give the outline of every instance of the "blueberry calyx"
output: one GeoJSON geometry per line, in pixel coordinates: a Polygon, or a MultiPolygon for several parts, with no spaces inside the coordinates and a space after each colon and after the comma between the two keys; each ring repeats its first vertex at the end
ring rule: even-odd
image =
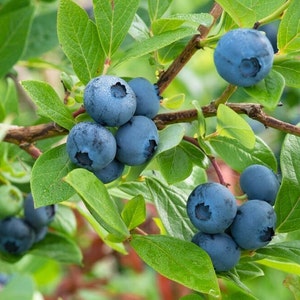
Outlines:
{"type": "Polygon", "coordinates": [[[210,213],[209,205],[205,205],[204,203],[199,203],[197,206],[196,204],[195,213],[197,219],[205,221],[205,220],[209,220],[211,216],[211,211],[210,213]]]}
{"type": "Polygon", "coordinates": [[[83,166],[84,167],[91,167],[93,162],[89,157],[88,153],[79,151],[79,152],[76,153],[75,157],[79,164],[83,166]]]}
{"type": "Polygon", "coordinates": [[[249,59],[243,59],[239,67],[241,73],[243,77],[255,77],[260,70],[261,68],[261,66],[257,58],[253,57],[249,59]]]}
{"type": "Polygon", "coordinates": [[[127,95],[126,88],[124,85],[119,82],[115,83],[117,84],[111,86],[111,95],[112,93],[113,97],[118,98],[123,98],[127,95]]]}

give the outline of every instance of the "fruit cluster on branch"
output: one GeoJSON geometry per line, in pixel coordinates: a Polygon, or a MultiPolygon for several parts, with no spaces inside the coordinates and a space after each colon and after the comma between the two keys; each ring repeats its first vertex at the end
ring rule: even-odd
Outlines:
{"type": "MultiPolygon", "coordinates": [[[[26,127],[18,126],[12,126],[7,129],[4,141],[18,145],[36,159],[42,152],[34,146],[34,142],[52,137],[69,134],[67,130],[54,123],[49,123],[26,127]]],[[[210,27],[206,27],[202,25],[198,27],[199,34],[194,35],[181,53],[172,63],[167,70],[161,73],[157,83],[160,94],[164,91],[197,50],[201,49],[201,41],[205,40],[211,29],[221,15],[223,10],[220,5],[215,3],[210,13],[213,17],[213,21],[210,27]]],[[[300,136],[300,128],[267,115],[263,110],[262,105],[250,103],[227,103],[225,104],[239,114],[245,114],[265,125],[266,128],[270,127],[289,134],[300,136]]],[[[159,130],[170,124],[185,122],[191,122],[197,119],[197,109],[188,110],[165,113],[156,115],[153,119],[159,130]]],[[[201,108],[204,117],[212,117],[216,115],[217,111],[217,107],[219,103],[225,103],[230,95],[226,95],[226,90],[220,98],[201,108]]],[[[86,111],[80,107],[79,114],[86,111]]],[[[77,115],[75,111],[74,117],[77,115]]],[[[260,35],[259,39],[263,38],[260,35]]]]}

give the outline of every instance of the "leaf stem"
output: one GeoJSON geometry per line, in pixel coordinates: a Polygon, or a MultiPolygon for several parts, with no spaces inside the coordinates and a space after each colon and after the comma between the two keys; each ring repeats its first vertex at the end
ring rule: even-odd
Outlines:
{"type": "Polygon", "coordinates": [[[227,184],[224,178],[221,170],[217,162],[215,157],[211,156],[208,156],[209,159],[215,171],[220,183],[221,184],[227,187],[229,186],[228,182],[227,184]]]}
{"type": "Polygon", "coordinates": [[[140,234],[141,235],[147,236],[149,234],[145,232],[145,231],[138,227],[137,227],[133,230],[136,232],[140,234]]]}
{"type": "Polygon", "coordinates": [[[237,89],[237,86],[230,84],[229,84],[221,95],[221,96],[217,98],[214,102],[215,106],[218,107],[218,105],[223,104],[225,104],[232,95],[237,89]]]}
{"type": "Polygon", "coordinates": [[[262,25],[273,21],[279,18],[288,7],[291,4],[292,0],[287,0],[285,3],[274,12],[268,16],[264,18],[261,19],[254,24],[253,29],[258,29],[258,27],[262,25]]]}

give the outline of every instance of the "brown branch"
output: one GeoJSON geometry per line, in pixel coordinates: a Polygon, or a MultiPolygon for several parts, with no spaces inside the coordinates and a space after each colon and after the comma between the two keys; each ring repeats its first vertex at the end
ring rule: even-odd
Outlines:
{"type": "Polygon", "coordinates": [[[213,22],[212,22],[211,26],[207,27],[200,25],[198,29],[199,30],[199,34],[194,35],[183,51],[180,54],[172,63],[165,72],[162,72],[157,84],[159,88],[160,94],[164,91],[177,75],[186,64],[197,51],[197,50],[201,49],[200,41],[205,39],[209,33],[211,29],[221,15],[222,13],[222,8],[216,2],[210,12],[213,18],[213,22]]]}
{"type": "MultiPolygon", "coordinates": [[[[34,157],[38,156],[38,149],[33,145],[36,141],[54,137],[68,134],[68,130],[61,127],[54,123],[46,123],[48,124],[43,124],[25,127],[21,126],[12,126],[9,128],[3,141],[17,145],[26,151],[32,156],[34,157]]],[[[300,127],[287,123],[272,117],[264,113],[262,105],[251,103],[227,103],[227,106],[234,110],[237,114],[243,114],[247,115],[251,118],[258,121],[268,127],[273,128],[285,133],[291,134],[296,136],[300,136],[300,127]]],[[[178,123],[191,122],[197,120],[197,109],[192,109],[188,110],[178,111],[175,112],[159,114],[153,119],[159,129],[161,129],[168,125],[178,123]]],[[[217,112],[217,109],[214,103],[202,107],[203,116],[206,118],[216,116],[217,112]]]]}
{"type": "Polygon", "coordinates": [[[43,124],[30,126],[26,127],[22,126],[12,126],[7,132],[4,141],[14,144],[19,145],[25,144],[29,144],[33,143],[37,141],[61,135],[65,135],[69,132],[65,128],[61,127],[55,123],[51,122],[53,123],[49,123],[43,124]]]}
{"type": "Polygon", "coordinates": [[[32,158],[37,159],[42,153],[42,151],[33,144],[31,143],[24,142],[19,144],[20,148],[27,152],[28,154],[32,156],[32,158]]]}
{"type": "MultiPolygon", "coordinates": [[[[237,114],[243,114],[247,115],[251,118],[258,121],[268,127],[276,129],[285,133],[300,136],[300,127],[298,127],[289,123],[279,120],[268,115],[263,111],[263,107],[259,104],[249,103],[227,103],[227,106],[234,110],[237,114]]],[[[160,114],[156,116],[154,120],[158,128],[160,129],[167,125],[172,124],[184,122],[189,122],[193,121],[197,119],[197,110],[191,109],[187,110],[169,113],[160,114]]],[[[202,112],[205,118],[210,117],[216,116],[217,112],[217,109],[213,101],[211,104],[202,107],[202,112]]]]}

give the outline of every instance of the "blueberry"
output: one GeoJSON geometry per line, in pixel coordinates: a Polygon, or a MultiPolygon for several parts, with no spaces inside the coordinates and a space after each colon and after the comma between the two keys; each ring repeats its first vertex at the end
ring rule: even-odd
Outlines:
{"type": "Polygon", "coordinates": [[[102,75],[91,80],[87,85],[84,92],[84,106],[87,112],[93,119],[95,121],[105,126],[120,126],[127,122],[133,116],[136,109],[136,98],[133,91],[126,81],[118,77],[110,75],[102,75]]]}
{"type": "Polygon", "coordinates": [[[260,30],[265,32],[267,37],[270,41],[273,48],[274,53],[278,52],[277,42],[277,38],[279,22],[277,21],[275,22],[269,23],[259,27],[260,30]]]}
{"type": "Polygon", "coordinates": [[[9,281],[10,280],[10,276],[6,274],[2,273],[0,273],[0,290],[1,288],[1,287],[6,285],[9,281]]]}
{"type": "Polygon", "coordinates": [[[242,173],[240,177],[240,186],[244,193],[246,193],[249,200],[256,199],[262,200],[267,202],[272,205],[274,205],[280,185],[279,179],[273,171],[267,167],[262,165],[255,164],[246,168],[242,173]]]}
{"type": "Polygon", "coordinates": [[[12,185],[3,185],[1,186],[0,187],[0,196],[1,194],[0,203],[0,219],[15,215],[22,209],[23,205],[23,196],[20,190],[16,187],[12,185]]]}
{"type": "Polygon", "coordinates": [[[266,77],[272,68],[274,52],[271,44],[264,32],[252,29],[238,28],[240,29],[235,29],[228,32],[222,36],[218,43],[214,53],[214,60],[217,71],[222,78],[232,84],[239,86],[246,87],[254,85],[266,77]]]}
{"type": "Polygon", "coordinates": [[[73,127],[70,132],[68,136],[66,145],[68,154],[70,158],[70,160],[78,166],[85,168],[92,171],[98,170],[105,167],[114,159],[116,152],[116,143],[115,139],[113,135],[109,130],[102,126],[96,123],[86,122],[80,122],[73,127]]]}
{"type": "Polygon", "coordinates": [[[157,87],[146,79],[141,77],[132,79],[128,83],[133,90],[136,96],[137,105],[135,115],[142,115],[147,117],[152,118],[156,116],[159,110],[160,106],[160,98],[157,87]]]}
{"type": "Polygon", "coordinates": [[[112,162],[102,169],[99,170],[94,172],[95,175],[104,183],[108,183],[113,181],[121,176],[125,166],[124,164],[115,159],[112,162]]]}
{"type": "Polygon", "coordinates": [[[157,147],[159,140],[157,128],[154,122],[150,119],[144,116],[134,116],[131,120],[119,128],[116,133],[117,148],[117,152],[116,157],[119,161],[130,166],[143,164],[150,159],[153,155],[157,147]]]}
{"type": "Polygon", "coordinates": [[[34,243],[36,243],[44,239],[46,235],[48,232],[48,226],[44,226],[42,227],[38,228],[40,229],[35,229],[35,238],[34,243]]]}
{"type": "Polygon", "coordinates": [[[211,234],[199,232],[192,237],[192,242],[200,247],[207,252],[211,259],[214,267],[217,272],[228,271],[234,267],[238,262],[240,258],[240,249],[234,241],[229,235],[225,233],[211,234]]]}
{"type": "Polygon", "coordinates": [[[29,194],[28,194],[24,201],[24,217],[25,221],[33,227],[33,229],[37,230],[50,224],[53,220],[55,216],[56,210],[56,205],[49,205],[36,208],[34,208],[34,203],[33,198],[31,193],[29,194]]]}
{"type": "Polygon", "coordinates": [[[189,196],[187,202],[187,207],[186,207],[188,215],[193,225],[202,232],[214,234],[224,232],[232,223],[236,214],[237,208],[236,200],[232,193],[224,186],[218,183],[204,183],[196,187],[189,196]]]}
{"type": "Polygon", "coordinates": [[[236,243],[243,249],[252,250],[260,248],[268,244],[272,239],[275,233],[276,219],[276,214],[272,206],[268,203],[264,201],[258,200],[250,200],[252,201],[247,201],[238,208],[237,214],[231,226],[231,234],[236,243]]]}
{"type": "Polygon", "coordinates": [[[24,220],[20,218],[14,217],[9,217],[0,221],[0,251],[4,253],[15,254],[21,254],[25,252],[30,249],[33,244],[35,239],[35,235],[34,231],[30,225],[24,220]]]}

